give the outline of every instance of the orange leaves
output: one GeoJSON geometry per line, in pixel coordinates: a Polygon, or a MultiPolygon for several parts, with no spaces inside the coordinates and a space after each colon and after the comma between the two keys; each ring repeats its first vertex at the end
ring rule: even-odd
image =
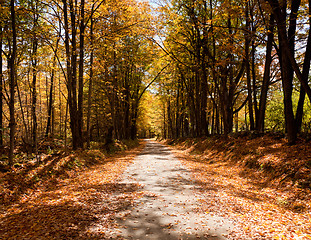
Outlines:
{"type": "MultiPolygon", "coordinates": [[[[77,169],[72,169],[73,173],[71,178],[63,179],[57,179],[57,182],[41,181],[36,190],[30,189],[22,199],[11,206],[1,206],[0,222],[1,238],[6,239],[24,239],[28,237],[36,239],[105,239],[105,234],[104,229],[111,225],[115,214],[122,209],[127,207],[132,204],[133,199],[137,197],[135,192],[140,186],[129,186],[117,184],[117,179],[134,156],[139,152],[141,148],[127,151],[127,156],[120,154],[114,157],[109,158],[100,158],[98,153],[95,154],[97,159],[96,164],[89,168],[77,169]]],[[[88,157],[94,158],[85,152],[84,153],[74,154],[71,158],[80,159],[78,161],[89,162],[88,157]]]]}
{"type": "MultiPolygon", "coordinates": [[[[211,213],[222,214],[232,219],[237,223],[237,227],[232,231],[231,237],[235,239],[310,239],[311,233],[310,227],[311,221],[311,197],[309,189],[299,189],[293,184],[280,185],[280,179],[273,178],[282,170],[286,170],[290,166],[291,171],[304,162],[310,154],[309,150],[301,150],[306,148],[301,145],[293,147],[288,147],[268,137],[251,140],[241,139],[243,138],[229,140],[209,139],[184,147],[184,151],[174,151],[182,158],[185,165],[191,169],[196,180],[202,187],[202,193],[206,196],[206,200],[204,204],[204,211],[211,213]],[[241,160],[249,158],[257,161],[261,164],[269,164],[273,170],[242,167],[241,160]],[[191,148],[191,151],[186,151],[191,148]]],[[[299,172],[304,178],[306,169],[302,167],[299,172]]],[[[287,177],[284,182],[291,179],[287,177]]]]}

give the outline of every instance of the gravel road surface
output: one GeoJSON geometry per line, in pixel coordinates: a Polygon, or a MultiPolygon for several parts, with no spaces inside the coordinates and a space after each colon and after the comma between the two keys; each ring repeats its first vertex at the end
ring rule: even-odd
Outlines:
{"type": "Polygon", "coordinates": [[[163,240],[194,239],[226,239],[227,235],[233,227],[233,223],[228,219],[205,212],[201,211],[201,201],[202,197],[197,188],[199,187],[191,180],[191,174],[171,152],[168,148],[152,140],[146,140],[146,145],[144,150],[136,158],[123,175],[120,183],[125,184],[139,184],[145,193],[142,198],[137,199],[133,208],[124,212],[120,212],[117,221],[120,227],[118,230],[118,238],[133,239],[159,239],[163,240]]]}

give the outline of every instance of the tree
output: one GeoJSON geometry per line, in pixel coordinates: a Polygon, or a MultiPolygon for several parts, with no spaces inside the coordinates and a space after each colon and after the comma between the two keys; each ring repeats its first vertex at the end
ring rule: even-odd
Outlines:
{"type": "Polygon", "coordinates": [[[12,47],[11,52],[9,58],[8,64],[10,75],[10,100],[9,104],[10,120],[10,142],[9,161],[9,165],[12,166],[13,164],[14,151],[15,143],[15,130],[16,126],[15,117],[15,98],[16,76],[16,61],[17,41],[16,24],[15,9],[15,5],[14,0],[11,0],[10,3],[11,24],[12,34],[12,47]]]}
{"type": "MultiPolygon", "coordinates": [[[[284,110],[285,116],[286,128],[288,139],[289,144],[295,144],[297,137],[297,130],[296,124],[297,122],[294,115],[292,99],[293,85],[294,72],[295,72],[304,89],[308,95],[311,100],[311,89],[308,84],[308,80],[307,77],[309,73],[307,65],[305,71],[305,76],[302,74],[295,59],[295,42],[296,32],[298,13],[299,8],[301,4],[301,1],[291,1],[290,8],[289,23],[288,30],[286,29],[287,13],[288,8],[287,1],[280,2],[276,0],[268,0],[271,7],[276,20],[278,31],[279,45],[278,54],[280,62],[282,76],[282,80],[284,96],[284,110]]],[[[310,60],[307,52],[307,59],[309,65],[310,60]]]]}
{"type": "Polygon", "coordinates": [[[270,70],[272,59],[272,52],[274,33],[274,17],[272,13],[270,16],[269,25],[267,30],[268,34],[268,37],[266,45],[265,62],[265,64],[263,78],[259,103],[259,112],[258,117],[256,121],[256,129],[261,132],[264,132],[265,126],[264,128],[265,115],[267,100],[267,96],[270,83],[270,70]]]}
{"type": "Polygon", "coordinates": [[[2,54],[3,48],[2,50],[3,44],[3,33],[2,20],[1,18],[0,31],[0,146],[3,146],[3,59],[2,54]]]}
{"type": "Polygon", "coordinates": [[[38,7],[37,2],[33,2],[31,8],[32,6],[32,14],[33,14],[32,18],[33,22],[32,33],[32,52],[31,56],[32,76],[32,111],[33,125],[32,132],[33,146],[35,154],[37,155],[38,151],[38,136],[37,129],[38,125],[37,118],[36,110],[37,102],[37,81],[38,49],[38,38],[37,34],[38,24],[38,20],[39,16],[37,10],[38,12],[38,7]]]}

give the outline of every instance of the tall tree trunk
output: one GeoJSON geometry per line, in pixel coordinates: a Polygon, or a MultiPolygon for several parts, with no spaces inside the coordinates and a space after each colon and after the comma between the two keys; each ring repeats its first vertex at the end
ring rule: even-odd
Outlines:
{"type": "Polygon", "coordinates": [[[81,139],[79,127],[78,114],[77,90],[77,42],[76,15],[76,11],[75,7],[76,7],[73,2],[73,0],[69,0],[70,17],[71,23],[71,50],[72,48],[71,57],[71,80],[70,84],[71,90],[71,94],[69,100],[69,104],[70,120],[72,135],[72,146],[74,150],[79,148],[81,139]]]}
{"type": "Polygon", "coordinates": [[[137,139],[137,110],[134,114],[134,116],[131,123],[131,139],[133,140],[137,139]]]}
{"type": "MultiPolygon", "coordinates": [[[[48,115],[47,124],[46,128],[45,137],[48,137],[50,132],[51,132],[52,113],[53,105],[53,98],[54,80],[55,75],[54,68],[55,67],[53,67],[51,77],[50,89],[49,93],[48,104],[48,115]]],[[[54,64],[52,65],[55,66],[54,64]]]]}
{"type": "Polygon", "coordinates": [[[287,16],[287,1],[283,1],[280,3],[276,0],[268,0],[273,10],[277,24],[278,29],[279,43],[279,56],[281,68],[283,89],[284,97],[284,110],[288,143],[291,145],[296,143],[297,135],[297,131],[296,122],[293,111],[292,95],[293,87],[293,74],[295,69],[297,77],[304,87],[306,91],[308,90],[311,97],[311,90],[307,83],[302,80],[304,80],[295,59],[295,39],[296,27],[299,5],[300,7],[301,0],[291,0],[291,11],[290,15],[288,32],[288,34],[286,30],[287,16]]]}
{"type": "Polygon", "coordinates": [[[32,57],[32,108],[32,114],[33,124],[32,139],[33,151],[37,157],[38,148],[37,139],[37,131],[38,127],[36,110],[37,100],[37,58],[38,40],[36,32],[37,30],[38,17],[36,11],[35,6],[33,10],[34,12],[35,10],[34,15],[33,36],[32,57]]]}
{"type": "Polygon", "coordinates": [[[69,0],[69,5],[71,25],[71,29],[69,31],[69,25],[67,0],[63,0],[64,25],[65,31],[65,44],[66,54],[67,76],[67,81],[68,99],[70,119],[70,124],[72,135],[72,148],[75,150],[79,148],[80,146],[79,142],[81,141],[80,137],[81,138],[79,130],[77,111],[77,68],[77,51],[76,34],[77,36],[76,29],[76,12],[74,7],[73,0],[69,0]],[[69,36],[69,32],[71,32],[71,42],[69,36]],[[71,43],[71,50],[70,47],[70,41],[71,43]]]}
{"type": "MultiPolygon", "coordinates": [[[[307,94],[310,101],[311,101],[311,88],[308,83],[308,81],[304,81],[302,74],[295,58],[292,54],[291,51],[292,47],[291,47],[287,36],[286,27],[283,19],[287,12],[281,6],[280,8],[280,3],[276,0],[268,0],[269,3],[272,9],[275,16],[276,21],[278,28],[279,35],[283,36],[278,40],[282,41],[282,45],[285,47],[283,50],[286,55],[287,58],[297,77],[307,94]]],[[[292,12],[294,12],[293,10],[298,4],[298,6],[297,10],[299,8],[300,0],[298,1],[292,1],[292,12]]],[[[291,27],[293,19],[297,19],[297,13],[295,14],[291,14],[291,18],[290,25],[291,27]]],[[[280,50],[279,53],[281,52],[280,50]]]]}
{"type": "MultiPolygon", "coordinates": [[[[244,73],[244,62],[238,76],[234,80],[233,73],[233,68],[232,64],[229,64],[228,70],[224,68],[224,70],[221,77],[221,84],[220,88],[221,90],[219,94],[221,103],[221,108],[223,120],[224,134],[227,135],[232,132],[233,128],[233,105],[234,95],[236,88],[236,84],[242,76],[242,73],[244,73]]],[[[233,32],[232,21],[230,13],[229,12],[227,22],[229,38],[229,43],[232,47],[233,45],[233,32]]],[[[231,63],[234,61],[234,57],[232,53],[230,51],[227,56],[227,60],[231,63]]],[[[231,5],[231,0],[230,3],[231,5]]]]}
{"type": "Polygon", "coordinates": [[[55,52],[54,55],[53,60],[53,64],[51,76],[51,81],[50,86],[48,106],[48,115],[47,124],[46,128],[45,137],[49,137],[48,136],[51,131],[52,121],[53,103],[53,94],[54,86],[55,76],[56,60],[58,47],[59,39],[57,39],[55,52]]]}
{"type": "Polygon", "coordinates": [[[14,108],[15,101],[15,97],[16,75],[16,58],[17,46],[16,39],[17,41],[16,24],[15,9],[14,4],[14,0],[10,0],[10,12],[11,16],[12,32],[12,50],[9,61],[10,79],[10,100],[9,104],[10,120],[9,127],[10,125],[10,144],[9,157],[8,162],[9,160],[9,165],[12,166],[13,164],[14,151],[15,143],[15,130],[16,126],[15,117],[15,106],[14,108]]]}
{"type": "MultiPolygon", "coordinates": [[[[25,116],[24,108],[22,102],[21,94],[20,92],[19,85],[16,85],[17,95],[19,102],[20,109],[23,123],[25,130],[25,135],[23,137],[24,140],[23,141],[28,144],[32,144],[29,141],[29,125],[30,127],[29,120],[27,123],[25,116]]],[[[27,114],[27,118],[28,116],[30,114],[27,114]]]]}
{"type": "Polygon", "coordinates": [[[131,122],[130,121],[130,102],[131,98],[130,93],[130,88],[129,81],[131,76],[132,67],[129,67],[126,72],[125,74],[124,87],[124,119],[123,128],[124,126],[123,134],[125,139],[130,139],[131,136],[130,131],[131,122]]]}
{"type": "MultiPolygon", "coordinates": [[[[228,77],[225,73],[225,75],[221,76],[221,81],[220,92],[219,97],[220,95],[220,105],[223,123],[223,126],[224,134],[227,135],[232,132],[233,128],[233,108],[232,103],[233,105],[232,93],[231,95],[232,90],[227,88],[229,87],[227,85],[228,77]]],[[[230,89],[233,86],[229,86],[230,89]]]]}
{"type": "Polygon", "coordinates": [[[65,41],[66,61],[66,66],[67,70],[66,75],[66,84],[68,92],[68,98],[66,102],[66,113],[64,130],[65,140],[65,150],[67,150],[67,115],[69,102],[71,101],[72,96],[71,84],[72,78],[72,74],[70,58],[70,49],[69,40],[70,42],[69,35],[69,24],[67,10],[68,12],[67,0],[63,0],[64,28],[65,32],[65,36],[64,43],[65,41]]]}
{"type": "Polygon", "coordinates": [[[67,128],[68,114],[69,102],[67,98],[66,105],[65,118],[64,133],[65,136],[64,137],[65,139],[64,140],[65,144],[64,142],[65,147],[65,151],[66,153],[68,149],[67,144],[68,146],[67,141],[67,128]]]}
{"type": "Polygon", "coordinates": [[[171,101],[169,97],[167,104],[167,110],[168,126],[168,138],[171,139],[173,138],[174,134],[173,122],[172,120],[171,113],[172,115],[171,106],[171,101]]]}
{"type": "MultiPolygon", "coordinates": [[[[304,59],[303,69],[302,71],[303,81],[308,81],[309,73],[310,69],[311,51],[311,30],[310,32],[311,26],[311,0],[309,0],[309,30],[307,44],[304,59]]],[[[297,132],[300,133],[301,131],[303,116],[304,105],[306,93],[306,92],[302,85],[300,89],[300,94],[297,108],[296,113],[296,122],[297,132]]]]}
{"type": "Polygon", "coordinates": [[[255,121],[255,129],[256,127],[256,119],[258,119],[259,111],[257,95],[256,73],[256,61],[255,63],[256,55],[256,50],[255,37],[257,29],[256,24],[254,20],[254,5],[250,5],[250,11],[251,31],[251,52],[252,72],[252,76],[253,96],[253,102],[255,121]]]}
{"type": "Polygon", "coordinates": [[[279,49],[278,53],[280,62],[281,69],[283,90],[284,100],[284,109],[286,129],[288,141],[289,144],[295,144],[297,136],[296,122],[293,111],[292,95],[293,87],[293,79],[294,67],[298,78],[301,82],[307,86],[304,86],[306,90],[311,91],[307,83],[303,82],[301,75],[300,69],[296,66],[295,53],[295,38],[296,26],[298,11],[300,4],[301,0],[291,0],[291,11],[290,15],[288,33],[286,29],[287,23],[287,1],[281,1],[280,4],[278,0],[268,0],[271,6],[275,17],[278,29],[279,43],[279,49]]]}
{"type": "Polygon", "coordinates": [[[179,102],[180,98],[180,81],[178,78],[177,87],[176,104],[175,122],[175,134],[174,138],[176,138],[176,139],[180,137],[180,124],[179,126],[180,120],[179,122],[180,118],[180,106],[179,102]]]}
{"type": "Polygon", "coordinates": [[[246,2],[245,11],[246,24],[245,29],[245,53],[246,71],[247,79],[248,99],[249,116],[250,120],[250,130],[255,130],[254,119],[253,102],[251,81],[250,56],[249,52],[250,46],[250,40],[251,42],[250,35],[250,28],[249,9],[249,3],[248,1],[246,2]]]}
{"type": "MultiPolygon", "coordinates": [[[[291,6],[291,10],[289,22],[288,35],[288,40],[290,49],[290,53],[293,58],[295,57],[295,44],[296,24],[298,15],[298,11],[301,1],[302,0],[292,0],[291,6]]],[[[289,72],[288,81],[291,85],[292,90],[293,88],[294,70],[291,64],[289,59],[284,57],[286,60],[286,65],[285,67],[289,69],[287,71],[289,72]]],[[[291,113],[290,115],[290,119],[291,127],[289,128],[293,128],[295,130],[291,130],[287,129],[288,135],[289,133],[289,138],[291,138],[291,135],[295,134],[294,139],[296,140],[297,132],[296,119],[292,120],[291,113]]],[[[294,143],[295,141],[290,141],[290,143],[294,143]]],[[[284,56],[287,54],[284,51],[284,56]]],[[[289,127],[289,123],[287,126],[289,127]]]]}
{"type": "MultiPolygon", "coordinates": [[[[117,92],[116,66],[116,53],[114,50],[113,55],[113,65],[112,82],[112,86],[111,93],[112,97],[111,104],[111,112],[113,128],[113,137],[114,139],[118,139],[118,127],[117,120],[118,122],[117,115],[118,117],[117,95],[116,90],[117,92]]],[[[114,46],[115,48],[115,44],[114,42],[114,46]]]]}
{"type": "MultiPolygon", "coordinates": [[[[62,109],[62,103],[63,101],[62,102],[63,97],[62,99],[61,88],[61,79],[60,74],[59,72],[58,79],[58,91],[59,105],[59,109],[62,109]]],[[[62,121],[63,119],[63,111],[59,111],[59,135],[62,136],[63,136],[63,126],[62,128],[64,121],[62,121]]]]}
{"type": "MultiPolygon", "coordinates": [[[[88,150],[90,148],[91,132],[90,122],[91,116],[91,110],[93,85],[93,70],[94,52],[94,36],[93,32],[94,24],[94,20],[92,16],[91,17],[90,36],[91,40],[90,43],[91,47],[90,64],[90,74],[89,81],[88,98],[87,117],[87,146],[88,150]]],[[[94,4],[92,7],[92,11],[93,13],[94,4]]]]}
{"type": "Polygon", "coordinates": [[[201,118],[201,135],[204,136],[208,136],[209,132],[208,131],[207,112],[207,98],[208,90],[207,75],[205,55],[208,50],[204,48],[204,52],[202,59],[202,70],[201,89],[201,114],[200,112],[201,118]]]}
{"type": "MultiPolygon", "coordinates": [[[[296,127],[295,126],[295,120],[293,111],[292,96],[292,92],[293,88],[292,83],[288,81],[289,79],[289,74],[290,74],[288,70],[284,65],[286,65],[287,61],[284,56],[283,58],[282,56],[282,66],[283,64],[282,71],[282,79],[284,95],[284,109],[286,126],[286,130],[289,144],[295,144],[297,135],[296,127]]],[[[284,50],[282,53],[283,57],[284,55],[284,50]]]]}
{"type": "Polygon", "coordinates": [[[84,38],[85,30],[84,15],[85,9],[84,11],[85,0],[81,0],[81,8],[80,15],[81,13],[80,19],[81,17],[80,24],[80,35],[79,56],[79,79],[78,84],[79,82],[78,89],[78,105],[77,116],[78,128],[79,136],[78,147],[83,148],[84,139],[83,138],[83,91],[83,87],[84,61],[84,38]]]}
{"type": "Polygon", "coordinates": [[[3,31],[2,26],[0,26],[0,146],[3,146],[3,73],[2,69],[3,65],[2,53],[2,49],[3,31]]]}
{"type": "MultiPolygon", "coordinates": [[[[282,61],[281,70],[283,70],[282,78],[284,93],[284,103],[286,124],[286,128],[288,139],[289,144],[295,144],[297,136],[296,122],[293,111],[292,99],[293,83],[294,71],[291,65],[290,61],[286,56],[285,48],[287,48],[283,44],[287,39],[281,39],[285,37],[280,33],[281,45],[280,49],[282,56],[281,55],[282,61]]],[[[295,40],[296,26],[298,11],[300,4],[300,0],[293,0],[291,5],[290,22],[288,32],[288,39],[290,49],[290,53],[293,58],[295,54],[295,40]]],[[[284,10],[283,11],[284,16],[283,19],[283,24],[286,24],[286,6],[283,6],[284,10]]],[[[286,26],[280,26],[282,28],[286,26]]]]}
{"type": "Polygon", "coordinates": [[[260,97],[259,104],[259,109],[258,118],[256,121],[256,129],[261,132],[264,132],[264,124],[266,107],[267,97],[269,87],[270,79],[270,70],[272,59],[272,54],[271,56],[273,43],[274,33],[274,18],[273,14],[271,14],[269,23],[268,36],[266,48],[266,55],[264,73],[263,78],[263,82],[262,84],[260,97]]]}

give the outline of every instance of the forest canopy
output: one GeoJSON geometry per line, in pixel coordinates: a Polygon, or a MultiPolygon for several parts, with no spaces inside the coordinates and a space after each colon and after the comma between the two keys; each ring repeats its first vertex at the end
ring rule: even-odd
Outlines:
{"type": "Polygon", "coordinates": [[[198,137],[219,134],[227,135],[233,132],[247,131],[251,130],[260,133],[268,131],[277,131],[286,134],[289,144],[294,144],[297,139],[297,135],[302,132],[306,133],[310,132],[310,86],[309,82],[310,60],[310,1],[244,0],[239,1],[229,0],[222,1],[212,0],[174,0],[163,1],[159,9],[161,18],[161,32],[165,39],[159,45],[166,54],[165,58],[170,62],[166,79],[162,82],[160,93],[166,109],[162,110],[165,117],[162,135],[169,138],[188,137],[198,137]]]}
{"type": "Polygon", "coordinates": [[[157,135],[164,138],[198,137],[252,130],[261,133],[268,131],[278,131],[286,134],[289,144],[295,144],[299,133],[310,133],[310,105],[311,91],[309,81],[311,46],[310,21],[310,0],[287,1],[269,0],[161,0],[150,2],[131,0],[96,0],[92,1],[78,0],[40,0],[10,1],[2,0],[0,12],[0,145],[7,149],[8,165],[12,164],[15,148],[20,145],[37,155],[41,142],[49,138],[59,139],[74,149],[91,147],[92,142],[108,143],[114,139],[132,139],[157,135]]]}
{"type": "Polygon", "coordinates": [[[111,138],[118,139],[136,138],[137,127],[138,107],[141,96],[147,80],[146,72],[157,55],[158,48],[150,39],[155,35],[154,24],[154,16],[148,3],[130,0],[74,1],[1,1],[0,35],[1,68],[1,107],[1,145],[10,145],[11,150],[20,143],[29,147],[30,151],[37,152],[38,144],[41,140],[47,137],[72,140],[72,149],[82,148],[84,143],[89,147],[91,141],[106,141],[111,138]]]}

